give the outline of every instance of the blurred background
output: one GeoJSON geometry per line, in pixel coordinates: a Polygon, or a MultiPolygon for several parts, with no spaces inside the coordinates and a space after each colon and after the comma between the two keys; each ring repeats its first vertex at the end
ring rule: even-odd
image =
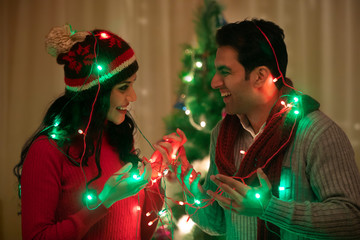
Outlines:
{"type": "MultiPolygon", "coordinates": [[[[139,127],[150,142],[155,143],[169,130],[164,120],[174,113],[174,108],[179,102],[179,89],[184,81],[179,76],[184,70],[185,44],[197,49],[199,36],[194,23],[205,0],[9,0],[0,0],[0,24],[2,32],[0,39],[0,208],[0,239],[21,239],[21,218],[16,214],[20,209],[16,179],[12,172],[14,165],[19,161],[20,153],[23,144],[39,125],[50,102],[60,95],[64,90],[63,69],[57,64],[55,59],[46,53],[44,45],[44,37],[53,26],[59,26],[67,23],[77,30],[107,29],[123,37],[134,48],[140,67],[135,87],[139,99],[132,105],[132,113],[139,127]]],[[[221,15],[227,23],[255,17],[273,21],[284,29],[289,58],[287,76],[293,80],[296,88],[312,96],[321,103],[321,110],[331,117],[347,134],[355,150],[358,167],[360,166],[360,82],[356,73],[360,65],[360,31],[357,25],[360,21],[360,1],[356,0],[219,0],[218,3],[222,6],[221,15]]],[[[150,158],[152,151],[145,139],[138,135],[136,141],[144,156],[150,158]]],[[[204,167],[206,157],[197,160],[196,168],[204,167]]],[[[180,239],[193,239],[191,234],[176,237],[180,239]]]]}

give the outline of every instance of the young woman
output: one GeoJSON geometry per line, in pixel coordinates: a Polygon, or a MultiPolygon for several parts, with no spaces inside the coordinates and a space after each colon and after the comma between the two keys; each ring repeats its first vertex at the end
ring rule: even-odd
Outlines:
{"type": "MultiPolygon", "coordinates": [[[[151,181],[152,170],[150,164],[139,159],[138,151],[134,149],[133,135],[136,125],[127,110],[129,103],[136,100],[134,86],[138,64],[133,50],[123,39],[106,30],[96,30],[89,32],[73,32],[69,25],[53,28],[46,38],[46,46],[49,53],[57,58],[59,64],[64,66],[66,92],[52,103],[48,110],[40,127],[24,146],[21,155],[21,162],[13,169],[19,181],[22,211],[22,231],[23,239],[150,239],[157,225],[157,213],[161,210],[163,199],[159,184],[151,181]]],[[[161,156],[163,161],[169,158],[165,149],[172,149],[164,142],[157,146],[157,156],[161,156]]]]}

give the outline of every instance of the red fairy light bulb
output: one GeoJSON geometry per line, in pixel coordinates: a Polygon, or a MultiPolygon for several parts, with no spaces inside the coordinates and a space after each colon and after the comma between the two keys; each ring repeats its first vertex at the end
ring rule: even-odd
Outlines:
{"type": "Polygon", "coordinates": [[[100,38],[103,39],[108,39],[110,37],[107,33],[103,32],[101,33],[100,34],[100,38]]]}

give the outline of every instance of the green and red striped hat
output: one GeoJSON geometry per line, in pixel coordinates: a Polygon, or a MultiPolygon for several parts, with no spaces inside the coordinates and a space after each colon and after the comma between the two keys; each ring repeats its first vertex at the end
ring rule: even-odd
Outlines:
{"type": "MultiPolygon", "coordinates": [[[[63,48],[59,47],[59,38],[53,37],[52,44],[47,42],[48,53],[57,56],[57,62],[64,65],[65,80],[66,90],[66,94],[72,95],[76,94],[83,95],[93,95],[94,90],[98,90],[99,84],[101,88],[111,89],[115,85],[122,81],[127,79],[137,72],[138,68],[138,64],[133,50],[126,41],[115,34],[106,30],[95,30],[91,32],[82,32],[74,33],[70,31],[67,41],[71,42],[68,47],[63,48]]],[[[60,35],[65,33],[60,31],[60,35]]]]}

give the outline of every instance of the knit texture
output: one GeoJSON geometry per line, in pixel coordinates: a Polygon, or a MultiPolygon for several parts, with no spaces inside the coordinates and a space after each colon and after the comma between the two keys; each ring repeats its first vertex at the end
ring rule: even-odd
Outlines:
{"type": "MultiPolygon", "coordinates": [[[[360,239],[360,174],[355,162],[354,152],[350,143],[344,132],[336,124],[320,111],[315,111],[300,119],[294,140],[285,151],[282,166],[280,184],[285,190],[279,191],[279,197],[272,197],[261,218],[268,223],[272,223],[279,227],[281,239],[286,240],[321,239],[360,239]]],[[[235,239],[240,240],[257,239],[257,218],[240,215],[223,209],[215,202],[210,206],[200,209],[194,214],[196,209],[187,207],[187,211],[195,222],[207,233],[213,235],[226,235],[226,239],[235,239]]],[[[203,186],[204,190],[216,191],[217,186],[210,180],[210,176],[220,173],[215,163],[215,151],[222,120],[212,131],[210,150],[210,167],[203,186]]],[[[254,139],[248,131],[240,131],[235,140],[233,151],[235,166],[240,166],[244,157],[241,151],[247,151],[254,144],[254,139]]]]}
{"type": "MultiPolygon", "coordinates": [[[[85,181],[84,176],[80,168],[71,163],[57,147],[54,141],[42,135],[32,144],[23,167],[21,182],[22,190],[22,233],[23,239],[97,239],[150,239],[156,227],[156,221],[150,228],[146,223],[155,218],[163,203],[159,194],[159,186],[155,185],[149,189],[140,191],[137,195],[118,201],[108,209],[101,205],[95,210],[88,210],[81,201],[85,188],[85,181]],[[154,211],[153,216],[149,217],[144,215],[149,211],[154,211]],[[139,205],[141,210],[137,210],[139,205]]],[[[108,178],[115,172],[120,169],[123,165],[114,149],[108,143],[104,137],[100,155],[102,172],[102,176],[90,184],[88,188],[95,189],[99,195],[108,178]]],[[[94,158],[90,158],[84,169],[88,181],[98,174],[94,158]]],[[[73,148],[69,150],[70,155],[78,156],[80,149],[73,148]]]]}
{"type": "Polygon", "coordinates": [[[109,31],[97,29],[90,32],[70,32],[68,25],[64,25],[66,26],[53,28],[47,36],[45,42],[49,54],[57,56],[57,63],[64,65],[65,84],[66,88],[66,94],[71,95],[75,94],[80,97],[93,96],[100,86],[105,90],[110,89],[116,84],[131,77],[138,69],[138,64],[133,50],[126,41],[109,31]]]}
{"type": "MultiPolygon", "coordinates": [[[[319,103],[310,97],[305,95],[296,97],[301,101],[302,105],[306,105],[307,112],[297,115],[293,112],[295,107],[287,107],[287,103],[292,105],[296,104],[290,101],[295,97],[294,91],[284,85],[280,92],[281,96],[272,109],[266,122],[264,130],[252,145],[247,151],[241,164],[239,169],[236,171],[233,151],[236,138],[240,131],[245,131],[239,123],[239,118],[235,115],[227,115],[222,123],[217,141],[215,162],[220,173],[229,176],[236,176],[249,185],[255,187],[259,185],[256,175],[257,168],[262,168],[272,185],[272,194],[277,197],[279,196],[278,187],[279,189],[282,162],[285,151],[293,139],[299,121],[301,117],[319,108],[319,103]]],[[[270,226],[273,231],[268,231],[263,221],[259,218],[258,223],[258,239],[277,239],[277,235],[280,230],[275,226],[270,226]]]]}

